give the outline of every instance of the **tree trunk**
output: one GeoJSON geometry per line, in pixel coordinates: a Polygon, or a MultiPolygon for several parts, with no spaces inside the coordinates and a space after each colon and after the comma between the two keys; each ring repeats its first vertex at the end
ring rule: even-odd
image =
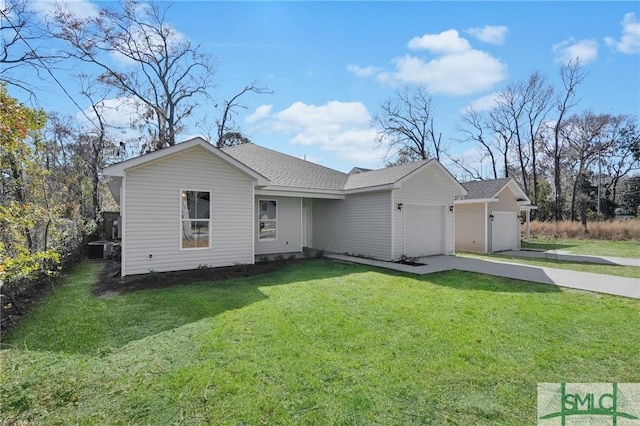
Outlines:
{"type": "Polygon", "coordinates": [[[575,179],[572,188],[571,208],[570,213],[571,221],[575,221],[576,219],[576,209],[575,211],[576,203],[576,197],[577,187],[580,176],[580,174],[578,174],[578,175],[575,179]]]}

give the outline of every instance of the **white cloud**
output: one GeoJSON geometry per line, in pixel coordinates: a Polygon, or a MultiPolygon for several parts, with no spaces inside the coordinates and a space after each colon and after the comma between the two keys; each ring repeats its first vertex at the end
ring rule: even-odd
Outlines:
{"type": "Polygon", "coordinates": [[[571,61],[579,59],[582,64],[585,64],[593,61],[597,58],[598,50],[598,45],[597,41],[584,39],[584,40],[577,41],[573,38],[569,38],[557,44],[553,45],[552,49],[556,57],[555,61],[559,63],[566,64],[571,61]]]}
{"type": "Polygon", "coordinates": [[[364,162],[378,160],[382,157],[382,153],[374,151],[376,144],[376,130],[370,127],[371,117],[366,107],[361,102],[346,102],[332,101],[322,105],[308,105],[302,102],[296,102],[284,110],[271,114],[264,114],[265,110],[271,112],[270,106],[266,105],[257,108],[252,116],[260,116],[252,123],[264,131],[291,135],[289,143],[293,145],[318,148],[322,151],[327,152],[343,160],[364,162]],[[259,109],[261,114],[255,114],[259,109]]]}
{"type": "Polygon", "coordinates": [[[437,93],[453,95],[467,95],[486,90],[506,78],[506,65],[486,52],[472,49],[461,53],[445,55],[429,61],[416,57],[408,55],[394,59],[396,70],[390,73],[381,73],[378,77],[381,81],[391,83],[397,82],[424,85],[430,93],[437,93]]]}
{"type": "Polygon", "coordinates": [[[347,70],[352,73],[358,77],[368,77],[373,75],[380,71],[380,68],[373,66],[361,67],[355,64],[347,64],[347,70]]]}
{"type": "Polygon", "coordinates": [[[410,40],[408,44],[408,49],[419,50],[425,49],[435,53],[457,53],[466,51],[471,49],[469,42],[465,39],[460,37],[458,31],[453,29],[436,34],[425,34],[421,37],[415,37],[410,40]]]}
{"type": "Polygon", "coordinates": [[[497,83],[505,79],[507,75],[507,66],[499,59],[486,52],[472,48],[468,41],[460,36],[457,30],[453,29],[436,34],[425,34],[420,37],[414,37],[408,43],[408,48],[414,50],[427,50],[435,56],[431,58],[409,54],[391,59],[396,68],[392,70],[383,70],[372,66],[364,68],[356,65],[349,65],[346,69],[361,77],[374,76],[380,82],[391,85],[402,84],[415,84],[423,86],[432,94],[458,95],[467,95],[487,90],[497,83]]]}
{"type": "Polygon", "coordinates": [[[620,52],[629,54],[640,53],[640,23],[637,19],[634,13],[630,12],[630,13],[625,14],[621,23],[622,27],[622,35],[620,40],[618,41],[611,37],[606,37],[605,40],[606,44],[614,48],[620,52]]]}
{"type": "MultiPolygon", "coordinates": [[[[188,42],[188,37],[166,21],[163,25],[164,38],[156,31],[149,31],[147,27],[143,30],[140,26],[130,26],[127,30],[127,37],[119,48],[125,52],[138,52],[144,55],[159,57],[164,54],[165,44],[169,51],[177,50],[181,50],[180,46],[188,42]]],[[[139,63],[124,54],[116,51],[112,51],[111,56],[122,64],[131,66],[139,63]]],[[[144,8],[137,9],[142,13],[141,19],[144,23],[144,13],[149,13],[144,8]]]]}
{"type": "MultiPolygon", "coordinates": [[[[98,103],[97,108],[103,118],[108,125],[115,128],[112,132],[117,132],[122,134],[124,139],[128,138],[134,135],[139,135],[138,131],[132,128],[135,120],[139,118],[140,104],[136,99],[129,97],[118,97],[109,99],[98,103]]],[[[89,107],[82,113],[76,114],[76,118],[89,133],[96,130],[95,126],[88,121],[84,114],[86,114],[93,122],[97,124],[97,118],[93,109],[89,107]]]]}
{"type": "Polygon", "coordinates": [[[492,26],[488,25],[483,27],[476,27],[467,29],[466,32],[481,41],[492,44],[502,45],[509,29],[505,26],[492,26]]]}
{"type": "Polygon", "coordinates": [[[254,112],[245,118],[245,121],[250,124],[255,123],[269,116],[274,105],[262,105],[257,108],[254,112]]]}
{"type": "Polygon", "coordinates": [[[497,102],[500,95],[500,92],[495,92],[488,95],[483,96],[473,101],[467,106],[460,111],[464,114],[470,108],[477,112],[484,111],[488,111],[492,110],[497,106],[497,102]]]}
{"type": "Polygon", "coordinates": [[[37,0],[29,3],[32,10],[40,14],[45,19],[54,14],[58,7],[71,12],[79,18],[83,19],[97,17],[99,13],[99,8],[88,0],[37,0]]]}

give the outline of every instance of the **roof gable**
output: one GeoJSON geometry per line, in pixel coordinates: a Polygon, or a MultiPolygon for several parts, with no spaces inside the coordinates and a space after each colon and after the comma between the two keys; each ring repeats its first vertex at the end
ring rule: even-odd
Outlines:
{"type": "Polygon", "coordinates": [[[201,138],[198,137],[182,142],[167,148],[149,153],[108,166],[103,169],[104,176],[119,177],[123,177],[126,171],[149,164],[190,149],[200,149],[218,159],[236,171],[247,176],[258,183],[258,185],[266,185],[269,183],[267,179],[257,171],[248,167],[201,138]]]}
{"type": "Polygon", "coordinates": [[[488,180],[465,182],[461,184],[467,189],[467,195],[464,200],[473,200],[471,199],[485,200],[499,197],[499,193],[508,188],[514,195],[518,201],[524,201],[530,204],[530,200],[514,179],[507,177],[504,178],[488,180]]]}
{"type": "Polygon", "coordinates": [[[417,163],[411,163],[379,169],[350,174],[344,188],[346,190],[368,188],[394,184],[414,171],[429,162],[429,160],[425,160],[417,163]]]}

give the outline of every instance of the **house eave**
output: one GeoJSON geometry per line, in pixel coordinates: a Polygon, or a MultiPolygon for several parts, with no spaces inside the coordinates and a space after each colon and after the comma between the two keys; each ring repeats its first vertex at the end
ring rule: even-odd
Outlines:
{"type": "Polygon", "coordinates": [[[395,184],[385,184],[383,185],[379,185],[359,188],[355,188],[346,190],[343,190],[344,194],[352,194],[368,192],[374,192],[390,190],[400,187],[395,184]]]}
{"type": "Polygon", "coordinates": [[[294,197],[311,198],[334,199],[344,199],[345,195],[343,191],[335,190],[327,190],[312,188],[288,187],[282,186],[270,185],[257,189],[254,194],[264,196],[275,196],[294,197]]]}
{"type": "Polygon", "coordinates": [[[454,205],[478,204],[490,203],[494,203],[499,202],[499,198],[485,198],[481,199],[466,199],[456,200],[454,201],[454,205]]]}
{"type": "Polygon", "coordinates": [[[538,206],[534,205],[527,204],[525,205],[519,205],[520,211],[535,210],[539,208],[538,206]]]}

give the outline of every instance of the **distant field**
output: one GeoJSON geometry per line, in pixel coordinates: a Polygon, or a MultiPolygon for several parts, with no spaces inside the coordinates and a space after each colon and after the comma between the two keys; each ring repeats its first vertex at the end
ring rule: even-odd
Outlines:
{"type": "Polygon", "coordinates": [[[640,244],[640,219],[633,219],[631,220],[619,220],[596,222],[588,222],[586,231],[580,222],[571,221],[553,222],[544,222],[534,221],[530,223],[531,236],[540,239],[552,237],[567,239],[590,239],[615,241],[636,240],[636,244],[640,244]]]}

